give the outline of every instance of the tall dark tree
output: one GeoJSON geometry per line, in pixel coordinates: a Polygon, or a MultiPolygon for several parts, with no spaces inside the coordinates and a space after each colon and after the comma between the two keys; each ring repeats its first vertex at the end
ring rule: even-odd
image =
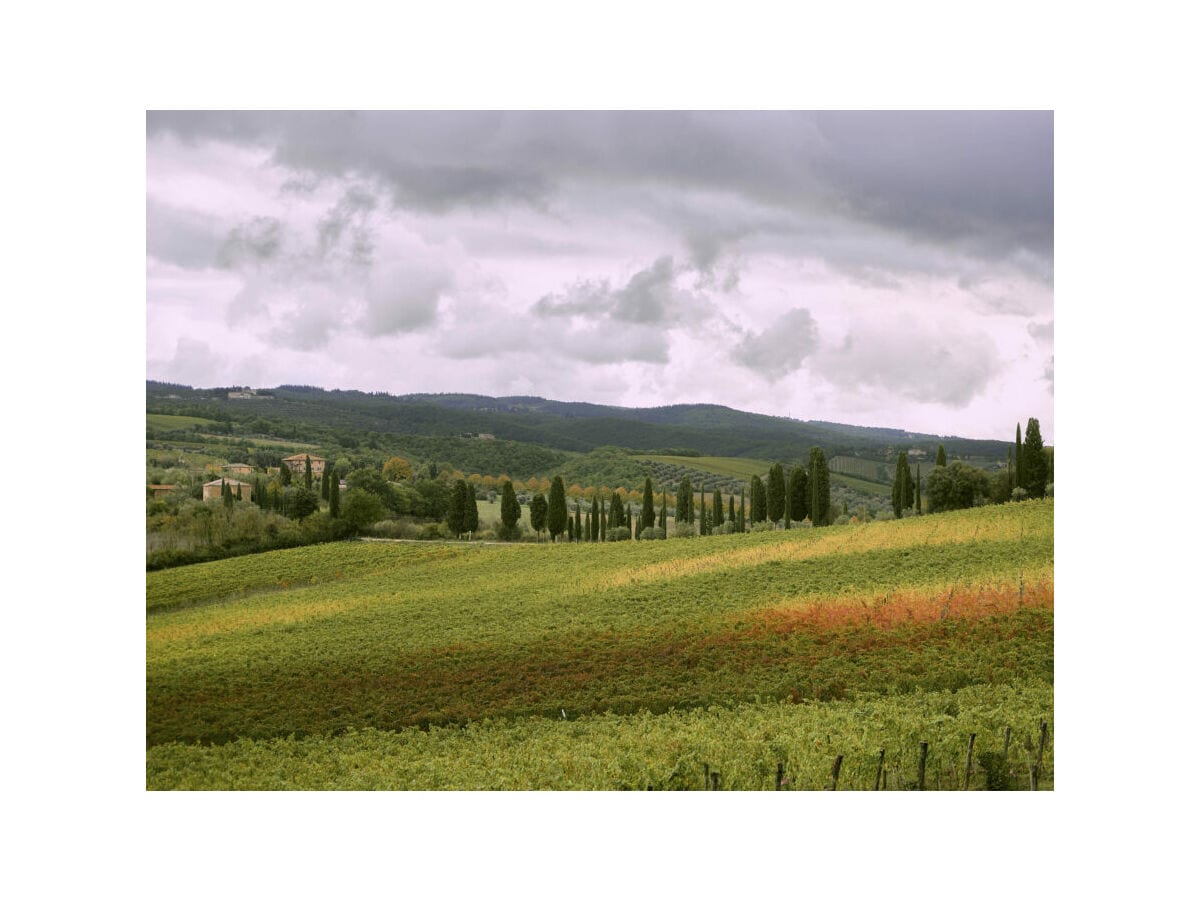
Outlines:
{"type": "Polygon", "coordinates": [[[768,512],[767,507],[767,497],[765,485],[759,476],[753,475],[751,481],[750,520],[752,525],[766,520],[768,512]]]}
{"type": "Polygon", "coordinates": [[[230,509],[234,504],[234,498],[231,486],[222,478],[221,485],[221,497],[225,507],[230,509]]]}
{"type": "Polygon", "coordinates": [[[737,518],[737,531],[740,533],[746,533],[746,513],[745,490],[744,487],[740,493],[740,506],[737,518]]]}
{"type": "Polygon", "coordinates": [[[891,500],[893,512],[896,518],[901,518],[903,509],[907,507],[906,498],[911,491],[908,484],[909,472],[906,452],[902,451],[898,455],[891,493],[891,500]]]}
{"type": "Polygon", "coordinates": [[[1040,424],[1038,418],[1029,418],[1025,434],[1023,469],[1026,480],[1026,488],[1031,498],[1044,498],[1047,482],[1047,465],[1042,438],[1040,434],[1040,424]]]}
{"type": "Polygon", "coordinates": [[[1016,429],[1016,439],[1014,453],[1015,471],[1014,486],[1027,489],[1026,479],[1024,469],[1024,456],[1020,424],[1018,423],[1016,429]]]}
{"type": "Polygon", "coordinates": [[[814,447],[810,449],[809,470],[809,514],[814,527],[827,526],[830,522],[830,475],[824,451],[821,447],[814,447]]]}
{"type": "Polygon", "coordinates": [[[530,507],[531,525],[540,540],[541,533],[546,527],[548,512],[548,504],[544,495],[539,493],[530,500],[530,507]]]}
{"type": "Polygon", "coordinates": [[[322,471],[320,493],[322,499],[328,501],[329,495],[329,470],[328,467],[322,471]]]}
{"type": "Polygon", "coordinates": [[[944,446],[939,444],[936,458],[935,465],[943,467],[946,466],[946,456],[944,446]]]}
{"type": "Polygon", "coordinates": [[[689,477],[685,475],[681,479],[677,492],[675,512],[676,527],[682,523],[689,523],[693,522],[692,508],[693,498],[691,482],[689,477]]]}
{"type": "Polygon", "coordinates": [[[719,487],[714,488],[712,507],[712,521],[714,526],[719,527],[723,525],[725,521],[725,514],[722,495],[719,487]]]}
{"type": "Polygon", "coordinates": [[[642,502],[641,519],[639,526],[639,530],[655,526],[654,494],[651,481],[648,476],[644,482],[642,502]]]}
{"type": "Polygon", "coordinates": [[[312,466],[310,457],[306,454],[305,459],[305,464],[304,485],[306,489],[311,490],[313,478],[312,466]]]}
{"type": "Polygon", "coordinates": [[[280,470],[280,482],[282,486],[286,487],[291,485],[292,481],[292,473],[290,468],[286,462],[282,462],[280,470]]]}
{"type": "Polygon", "coordinates": [[[507,538],[515,535],[517,524],[520,520],[521,516],[520,504],[511,481],[507,479],[502,486],[500,510],[501,521],[507,538]]]}
{"type": "Polygon", "coordinates": [[[708,535],[707,525],[706,492],[703,482],[701,486],[700,499],[699,522],[699,533],[702,535],[708,535]]]}
{"type": "Polygon", "coordinates": [[[597,542],[600,537],[600,511],[598,494],[593,497],[590,512],[590,532],[592,541],[597,542]]]}
{"type": "Polygon", "coordinates": [[[600,525],[599,538],[601,542],[607,541],[607,524],[608,526],[605,501],[601,498],[600,507],[600,525]]]}
{"type": "Polygon", "coordinates": [[[921,515],[921,492],[920,467],[918,463],[916,470],[915,485],[915,498],[914,507],[916,515],[921,515]]]}
{"type": "Polygon", "coordinates": [[[578,503],[576,501],[574,511],[574,537],[577,542],[584,539],[583,534],[581,529],[582,523],[580,508],[578,503]]]}
{"type": "Polygon", "coordinates": [[[340,516],[340,484],[336,474],[331,476],[329,492],[329,512],[330,518],[335,519],[340,516]]]}
{"type": "Polygon", "coordinates": [[[591,509],[589,508],[586,517],[586,521],[585,525],[586,529],[585,535],[585,539],[590,542],[594,542],[596,539],[593,527],[593,514],[591,509]]]}
{"type": "Polygon", "coordinates": [[[556,475],[551,485],[548,509],[547,525],[552,541],[556,541],[558,535],[566,531],[567,514],[565,486],[561,476],[556,475]]]}
{"type": "Polygon", "coordinates": [[[662,494],[662,505],[659,520],[660,526],[663,532],[664,537],[666,536],[667,526],[667,491],[665,485],[662,494]]]}
{"type": "Polygon", "coordinates": [[[808,504],[809,498],[808,475],[803,465],[797,465],[792,468],[789,479],[788,491],[789,497],[789,511],[793,521],[802,522],[809,514],[808,504]]]}
{"type": "Polygon", "coordinates": [[[472,534],[478,531],[479,521],[477,498],[474,484],[464,482],[466,485],[466,490],[464,508],[464,518],[463,523],[465,531],[472,534]]]}
{"type": "Polygon", "coordinates": [[[468,497],[468,486],[466,480],[458,479],[452,487],[450,502],[446,520],[448,528],[456,537],[461,535],[466,530],[466,524],[468,497]]]}
{"type": "Polygon", "coordinates": [[[786,506],[786,484],[782,464],[774,463],[768,473],[766,487],[766,518],[777,525],[784,517],[786,506]]]}

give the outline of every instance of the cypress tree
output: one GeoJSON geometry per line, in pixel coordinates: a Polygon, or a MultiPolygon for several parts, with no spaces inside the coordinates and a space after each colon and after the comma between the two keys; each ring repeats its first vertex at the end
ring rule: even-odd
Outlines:
{"type": "Polygon", "coordinates": [[[767,519],[767,497],[764,483],[759,476],[753,475],[751,482],[750,520],[752,525],[767,519]]]}
{"type": "Polygon", "coordinates": [[[286,461],[281,464],[280,473],[280,481],[283,486],[290,486],[292,481],[292,475],[291,470],[286,461]]]}
{"type": "Polygon", "coordinates": [[[311,461],[310,457],[306,454],[305,459],[305,471],[304,480],[306,489],[311,490],[313,477],[311,461]]]}
{"type": "Polygon", "coordinates": [[[464,482],[466,486],[464,509],[464,531],[472,534],[478,531],[479,521],[477,499],[474,484],[464,482]]]}
{"type": "Polygon", "coordinates": [[[1027,425],[1023,450],[1024,456],[1022,469],[1025,475],[1026,482],[1025,486],[1031,498],[1044,498],[1047,481],[1047,465],[1040,429],[1040,424],[1038,418],[1029,418],[1027,425]]]}
{"type": "Polygon", "coordinates": [[[1026,480],[1024,470],[1024,458],[1020,424],[1018,423],[1016,429],[1016,441],[1014,453],[1015,467],[1015,481],[1016,487],[1026,488],[1026,480]]]}
{"type": "Polygon", "coordinates": [[[586,540],[594,543],[595,539],[593,528],[592,511],[589,509],[586,516],[586,540]]]}
{"type": "Polygon", "coordinates": [[[917,515],[921,515],[921,503],[920,480],[920,468],[918,462],[916,473],[915,496],[915,511],[917,515]]]}
{"type": "Polygon", "coordinates": [[[664,485],[664,490],[662,494],[662,507],[659,519],[661,528],[662,528],[664,537],[666,537],[667,525],[667,491],[664,485]]]}
{"type": "Polygon", "coordinates": [[[521,517],[521,507],[511,480],[506,480],[503,485],[501,493],[501,499],[500,514],[506,537],[515,535],[515,529],[521,517]]]}
{"type": "Polygon", "coordinates": [[[946,466],[946,456],[943,444],[939,444],[937,454],[935,465],[943,467],[946,466]]]}
{"type": "Polygon", "coordinates": [[[723,525],[725,521],[725,515],[722,496],[719,487],[714,489],[712,504],[712,521],[714,526],[719,527],[723,525]]]}
{"type": "Polygon", "coordinates": [[[639,524],[639,530],[655,526],[654,498],[651,480],[648,476],[644,481],[642,504],[641,520],[639,524]]]}
{"type": "Polygon", "coordinates": [[[737,519],[737,529],[739,533],[745,533],[746,529],[746,515],[745,492],[743,487],[740,497],[740,507],[737,519]]]}
{"type": "Polygon", "coordinates": [[[336,477],[331,476],[329,492],[329,514],[331,518],[335,519],[339,517],[340,511],[340,486],[339,481],[336,477]]]}
{"type": "Polygon", "coordinates": [[[328,501],[328,469],[322,471],[320,493],[321,499],[328,501]]]}
{"type": "Polygon", "coordinates": [[[685,475],[681,480],[677,492],[675,516],[677,526],[681,523],[691,523],[693,519],[691,507],[693,500],[692,489],[689,477],[685,475]]]}
{"type": "Polygon", "coordinates": [[[538,536],[538,540],[541,541],[541,532],[545,529],[548,512],[548,505],[545,496],[539,492],[530,500],[530,506],[531,524],[538,536]]]}
{"type": "Polygon", "coordinates": [[[768,473],[766,487],[766,519],[777,525],[784,516],[786,501],[786,489],[783,468],[780,463],[774,463],[768,473]]]}
{"type": "Polygon", "coordinates": [[[904,480],[904,505],[905,509],[909,509],[913,507],[914,501],[914,481],[911,466],[905,453],[904,480]]]}
{"type": "Polygon", "coordinates": [[[897,519],[902,517],[902,512],[905,507],[906,475],[908,470],[906,453],[902,451],[898,454],[891,494],[892,511],[897,519]]]}
{"type": "Polygon", "coordinates": [[[829,521],[830,497],[830,481],[828,467],[823,449],[818,446],[810,449],[809,476],[810,495],[809,506],[809,512],[814,527],[822,527],[828,525],[829,521]]]}
{"type": "Polygon", "coordinates": [[[455,483],[451,491],[450,503],[446,521],[451,532],[458,538],[466,529],[465,524],[467,512],[467,485],[465,480],[459,479],[455,483]]]}
{"type": "Polygon", "coordinates": [[[702,536],[708,534],[706,523],[706,497],[705,486],[702,482],[700,496],[699,532],[702,536]]]}
{"type": "Polygon", "coordinates": [[[600,530],[599,500],[597,495],[593,495],[592,506],[589,512],[591,540],[596,543],[599,540],[600,530]]]}
{"type": "Polygon", "coordinates": [[[599,538],[602,543],[606,540],[607,522],[605,503],[603,499],[601,499],[600,512],[600,529],[599,538]]]}
{"type": "Polygon", "coordinates": [[[793,521],[800,522],[809,516],[808,501],[808,476],[804,466],[798,465],[791,470],[788,489],[789,499],[789,512],[793,521]]]}
{"type": "Polygon", "coordinates": [[[727,520],[736,530],[737,518],[734,501],[734,497],[731,491],[728,503],[727,520]]]}
{"type": "Polygon", "coordinates": [[[582,523],[580,508],[578,502],[576,502],[574,512],[574,530],[575,540],[578,541],[583,540],[583,534],[581,529],[582,523]]]}
{"type": "Polygon", "coordinates": [[[547,524],[552,541],[556,541],[558,535],[565,532],[568,515],[566,506],[565,487],[562,476],[556,475],[552,483],[550,493],[547,524]]]}

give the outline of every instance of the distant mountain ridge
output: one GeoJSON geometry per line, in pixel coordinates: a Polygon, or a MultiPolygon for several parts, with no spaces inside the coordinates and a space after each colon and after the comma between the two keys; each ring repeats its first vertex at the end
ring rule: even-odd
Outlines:
{"type": "Polygon", "coordinates": [[[230,397],[233,387],[199,389],[147,380],[147,410],[158,412],[180,411],[200,401],[204,409],[242,420],[257,417],[363,432],[441,436],[488,434],[503,440],[531,443],[569,452],[586,452],[601,446],[618,446],[641,452],[666,448],[690,448],[704,455],[748,457],[789,461],[805,458],[810,446],[822,446],[829,455],[842,453],[881,459],[898,449],[923,449],[931,455],[942,442],[950,455],[994,463],[1005,459],[1008,446],[1005,442],[916,433],[903,430],[794,419],[742,411],[715,404],[681,404],[659,407],[631,408],[518,395],[503,397],[458,393],[393,395],[290,385],[258,390],[261,396],[252,401],[230,397]]]}

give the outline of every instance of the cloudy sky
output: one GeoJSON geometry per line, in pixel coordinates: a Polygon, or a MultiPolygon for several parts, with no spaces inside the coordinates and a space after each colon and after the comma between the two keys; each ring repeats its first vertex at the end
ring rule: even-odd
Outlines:
{"type": "Polygon", "coordinates": [[[708,112],[558,113],[536,112],[151,112],[147,120],[147,377],[199,386],[304,384],[381,391],[522,394],[634,406],[707,401],[765,413],[1005,440],[1030,416],[1039,417],[1046,442],[1053,441],[1053,117],[1049,112],[708,112]]]}

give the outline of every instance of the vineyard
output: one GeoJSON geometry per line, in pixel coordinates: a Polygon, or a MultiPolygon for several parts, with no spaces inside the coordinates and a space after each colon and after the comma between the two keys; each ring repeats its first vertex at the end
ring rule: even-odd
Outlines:
{"type": "MultiPolygon", "coordinates": [[[[823,787],[840,755],[840,789],[869,787],[886,770],[888,790],[915,785],[918,745],[926,742],[925,788],[961,787],[972,733],[976,788],[1021,781],[1027,740],[1038,741],[1038,722],[1052,719],[1053,641],[1053,501],[1038,501],[864,525],[645,543],[487,546],[344,543],[287,550],[151,573],[147,577],[147,774],[150,787],[703,788],[714,771],[725,788],[823,787]],[[1008,728],[1013,744],[997,762],[1008,728]]],[[[1048,744],[1040,785],[1052,786],[1053,743],[1048,744]]]]}

